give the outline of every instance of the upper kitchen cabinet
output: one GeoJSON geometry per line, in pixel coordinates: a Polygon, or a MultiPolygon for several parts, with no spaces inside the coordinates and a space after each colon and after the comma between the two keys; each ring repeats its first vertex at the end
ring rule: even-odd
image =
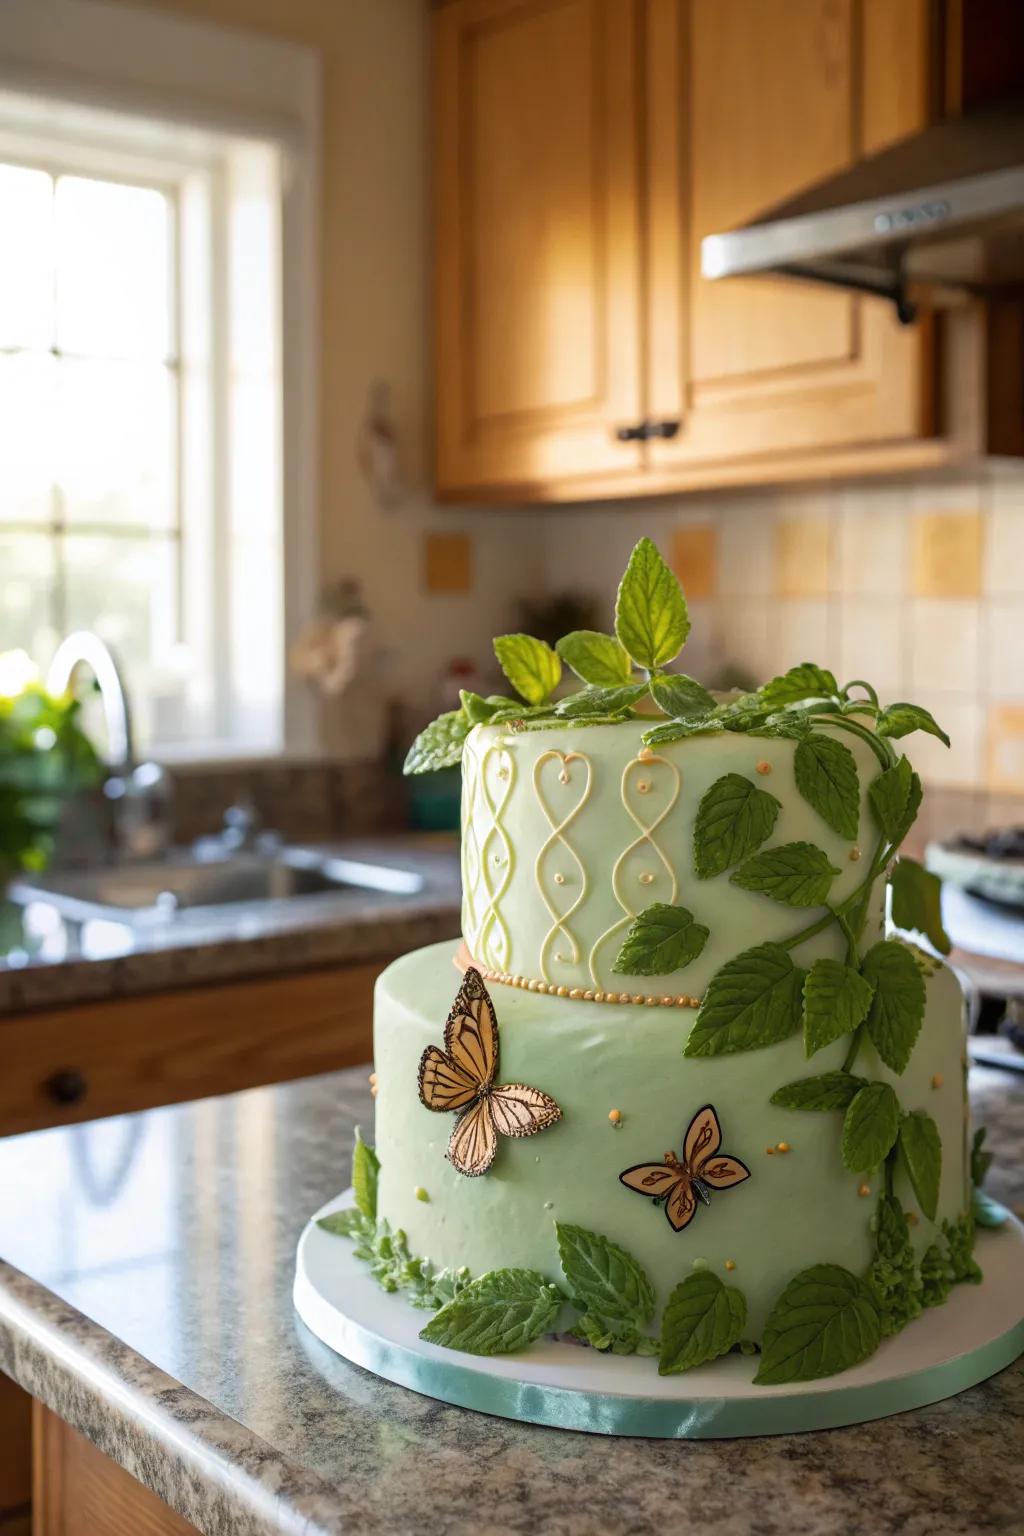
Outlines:
{"type": "Polygon", "coordinates": [[[615,428],[636,423],[642,408],[641,270],[639,95],[641,79],[639,0],[466,0],[438,10],[435,35],[436,213],[437,478],[442,489],[454,494],[499,487],[509,495],[553,494],[587,476],[625,477],[643,467],[639,444],[618,441],[615,428]]]}
{"type": "Polygon", "coordinates": [[[987,452],[1021,450],[993,434],[1015,414],[992,380],[1004,368],[1019,401],[1019,311],[973,306],[905,328],[886,301],[783,279],[705,280],[699,269],[702,237],[744,224],[771,206],[960,107],[965,69],[984,70],[964,37],[969,18],[992,8],[918,0],[448,0],[435,13],[436,140],[435,145],[437,484],[441,497],[487,500],[567,500],[938,466],[987,452]]]}

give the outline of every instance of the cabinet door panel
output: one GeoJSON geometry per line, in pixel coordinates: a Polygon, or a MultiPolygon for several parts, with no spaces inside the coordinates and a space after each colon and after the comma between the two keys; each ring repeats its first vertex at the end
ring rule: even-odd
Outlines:
{"type": "Polygon", "coordinates": [[[465,0],[440,10],[436,25],[437,143],[436,263],[438,480],[441,492],[603,472],[626,472],[639,466],[639,449],[616,440],[615,428],[640,416],[639,308],[640,294],[637,164],[636,0],[465,0]]]}

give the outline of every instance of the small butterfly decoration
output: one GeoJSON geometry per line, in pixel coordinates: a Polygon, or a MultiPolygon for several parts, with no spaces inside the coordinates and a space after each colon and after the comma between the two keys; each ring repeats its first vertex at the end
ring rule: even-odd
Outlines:
{"type": "Polygon", "coordinates": [[[458,1118],[449,1139],[447,1157],[456,1170],[469,1177],[483,1175],[490,1167],[497,1151],[498,1134],[516,1138],[534,1135],[561,1119],[563,1111],[552,1097],[534,1088],[517,1083],[495,1087],[499,1055],[498,1025],[493,1003],[478,970],[468,967],[444,1029],[444,1050],[431,1044],[424,1053],[419,1064],[419,1098],[426,1108],[439,1112],[457,1112],[458,1118]]]}
{"type": "Polygon", "coordinates": [[[681,1160],[671,1151],[665,1151],[663,1162],[640,1164],[623,1171],[618,1177],[627,1188],[664,1204],[666,1218],[674,1231],[681,1231],[693,1219],[700,1201],[709,1206],[712,1191],[732,1188],[750,1177],[750,1170],[737,1158],[719,1152],[722,1136],[720,1124],[714,1106],[706,1105],[694,1115],[685,1134],[681,1160]]]}

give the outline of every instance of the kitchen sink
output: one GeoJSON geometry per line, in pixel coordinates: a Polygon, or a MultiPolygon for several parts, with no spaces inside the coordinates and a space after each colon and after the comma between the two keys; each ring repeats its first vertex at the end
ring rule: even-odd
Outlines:
{"type": "Polygon", "coordinates": [[[342,856],[323,849],[283,845],[269,852],[233,851],[211,857],[184,850],[151,862],[134,862],[47,874],[14,882],[8,895],[21,905],[44,902],[73,923],[105,919],[131,924],[152,924],[185,919],[231,907],[256,908],[259,904],[291,902],[299,898],[369,901],[415,895],[424,888],[423,876],[407,868],[342,856]]]}

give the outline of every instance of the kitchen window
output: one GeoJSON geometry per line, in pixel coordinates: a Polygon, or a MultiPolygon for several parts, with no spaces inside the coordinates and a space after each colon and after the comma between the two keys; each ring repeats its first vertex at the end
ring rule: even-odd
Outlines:
{"type": "Polygon", "coordinates": [[[126,678],[138,741],[151,753],[210,756],[278,750],[285,744],[282,382],[282,151],[272,143],[100,110],[2,94],[0,105],[0,649],[23,648],[43,670],[64,633],[93,629],[110,645],[126,678]]]}

